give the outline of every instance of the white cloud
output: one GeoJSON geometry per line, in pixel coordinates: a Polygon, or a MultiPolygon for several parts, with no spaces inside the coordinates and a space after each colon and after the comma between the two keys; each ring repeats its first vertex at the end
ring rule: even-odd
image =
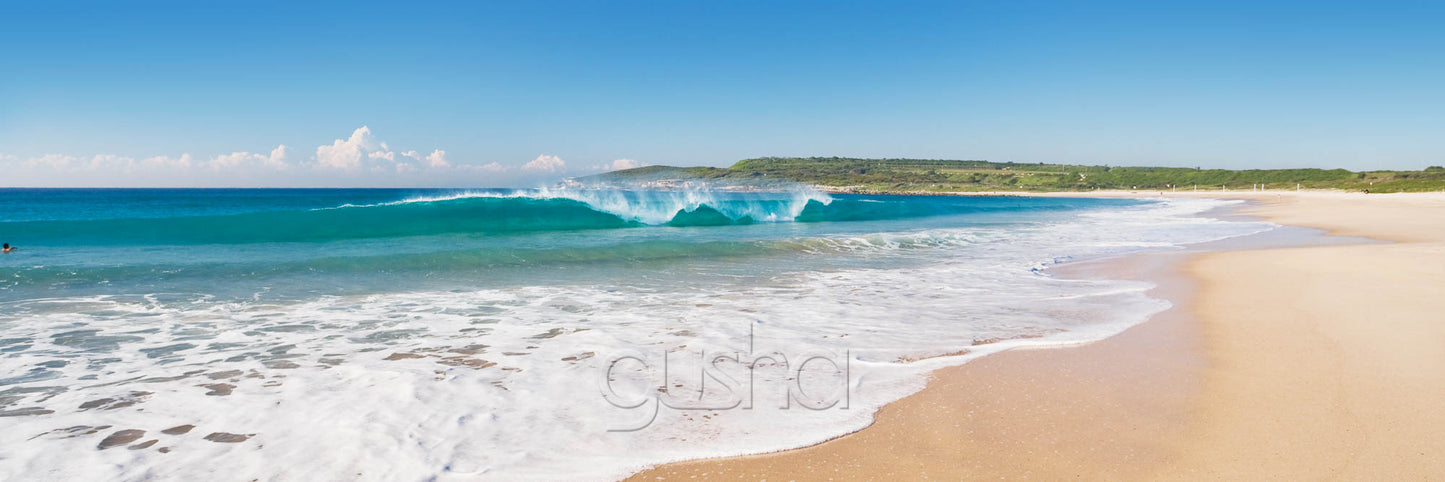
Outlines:
{"type": "Polygon", "coordinates": [[[431,168],[443,168],[450,167],[450,163],[446,158],[446,153],[442,150],[435,150],[425,158],[431,168]]]}
{"type": "Polygon", "coordinates": [[[220,155],[210,160],[209,164],[211,168],[216,170],[231,168],[238,166],[245,162],[258,158],[264,158],[264,156],[247,152],[236,152],[230,154],[220,155]]]}
{"type": "Polygon", "coordinates": [[[143,166],[154,168],[173,169],[186,169],[191,167],[193,163],[192,157],[189,153],[185,153],[178,158],[171,158],[168,156],[157,156],[145,159],[141,162],[143,166]]]}
{"type": "Polygon", "coordinates": [[[496,162],[492,162],[484,165],[464,164],[459,164],[455,166],[455,169],[462,171],[477,171],[491,173],[499,173],[507,171],[508,167],[496,162]]]}
{"type": "Polygon", "coordinates": [[[263,163],[265,166],[278,169],[284,169],[288,167],[285,161],[289,148],[283,144],[281,144],[270,152],[269,155],[263,163]]]}
{"type": "MultiPolygon", "coordinates": [[[[275,169],[286,169],[285,157],[288,149],[285,145],[278,145],[278,147],[272,150],[269,155],[265,154],[245,152],[236,152],[218,156],[210,160],[208,164],[214,170],[232,169],[252,163],[275,169]]],[[[189,159],[189,154],[182,157],[189,159]]],[[[184,164],[189,166],[189,160],[184,164]]]]}
{"type": "Polygon", "coordinates": [[[50,154],[35,158],[31,158],[26,161],[27,167],[49,167],[58,170],[65,170],[75,163],[77,158],[59,154],[50,154]]]}
{"type": "Polygon", "coordinates": [[[522,168],[524,171],[547,172],[554,172],[565,169],[565,163],[560,157],[543,154],[523,165],[522,168]]]}
{"type": "Polygon", "coordinates": [[[646,166],[647,164],[631,159],[621,158],[623,159],[616,159],[610,163],[606,163],[599,165],[593,167],[596,169],[606,171],[613,171],[637,168],[646,166]]]}
{"type": "Polygon", "coordinates": [[[348,139],[336,139],[329,145],[318,146],[316,154],[316,166],[322,168],[354,171],[360,169],[372,172],[387,172],[406,173],[415,172],[423,168],[434,169],[448,169],[454,166],[444,150],[436,149],[431,153],[424,155],[415,150],[393,151],[388,143],[375,138],[368,126],[362,126],[354,131],[348,139]]]}
{"type": "MultiPolygon", "coordinates": [[[[278,173],[299,165],[320,170],[344,170],[356,176],[341,183],[358,181],[406,184],[429,180],[433,181],[460,182],[465,179],[452,177],[466,172],[476,177],[489,178],[488,174],[517,171],[496,162],[482,165],[459,162],[442,149],[433,149],[429,154],[411,150],[392,150],[388,143],[376,139],[368,126],[360,126],[347,137],[316,147],[315,157],[310,159],[291,159],[292,149],[286,145],[277,145],[268,152],[239,151],[194,157],[190,154],[136,157],[108,154],[76,156],[64,154],[24,157],[0,152],[0,164],[16,174],[9,182],[18,185],[52,185],[59,184],[97,186],[145,185],[190,186],[219,185],[262,185],[278,182],[314,183],[304,172],[293,179],[277,177],[278,173]]],[[[543,155],[528,164],[528,171],[557,172],[566,170],[565,162],[555,156],[543,155]]]]}
{"type": "MultiPolygon", "coordinates": [[[[207,160],[196,160],[189,152],[176,157],[166,155],[154,156],[141,159],[113,154],[100,154],[88,156],[53,154],[30,158],[16,164],[16,169],[31,179],[30,183],[36,185],[78,185],[101,186],[136,185],[183,185],[187,182],[197,185],[220,179],[233,180],[232,174],[263,168],[286,169],[287,146],[279,145],[267,154],[236,152],[220,155],[207,160]],[[223,177],[198,175],[203,172],[222,173],[223,177]]],[[[0,155],[0,161],[19,160],[14,156],[0,155]]]]}
{"type": "Polygon", "coordinates": [[[110,154],[102,154],[93,156],[86,167],[87,170],[114,169],[114,168],[125,169],[130,169],[134,164],[134,158],[110,154]]]}
{"type": "Polygon", "coordinates": [[[49,154],[40,157],[28,159],[24,164],[28,167],[33,168],[37,167],[48,168],[58,171],[69,172],[86,172],[103,170],[128,171],[136,164],[133,158],[109,154],[100,154],[88,158],[58,154],[49,154]]]}
{"type": "Polygon", "coordinates": [[[379,146],[373,138],[369,127],[363,126],[354,131],[347,140],[335,139],[332,144],[319,146],[316,151],[316,158],[319,166],[326,168],[349,170],[359,167],[364,152],[374,150],[379,146]]]}

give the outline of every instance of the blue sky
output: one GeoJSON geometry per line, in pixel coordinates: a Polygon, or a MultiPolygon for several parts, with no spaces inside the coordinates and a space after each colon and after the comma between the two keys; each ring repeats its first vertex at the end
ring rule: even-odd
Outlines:
{"type": "Polygon", "coordinates": [[[1270,167],[1420,168],[1445,162],[1445,2],[506,2],[425,3],[292,2],[10,2],[0,12],[0,185],[303,186],[514,186],[634,164],[726,165],[743,158],[772,155],[942,158],[1239,168],[1270,167]]]}

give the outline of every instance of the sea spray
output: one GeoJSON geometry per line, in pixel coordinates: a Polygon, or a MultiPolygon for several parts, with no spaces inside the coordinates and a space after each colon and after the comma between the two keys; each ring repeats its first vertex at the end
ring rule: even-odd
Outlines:
{"type": "MultiPolygon", "coordinates": [[[[833,201],[832,196],[805,186],[775,186],[768,190],[742,188],[736,185],[720,185],[704,182],[687,182],[665,189],[649,188],[645,186],[610,184],[573,184],[531,189],[466,191],[437,196],[422,196],[381,204],[386,205],[445,202],[474,198],[553,200],[570,200],[582,203],[596,210],[612,214],[622,219],[650,225],[663,225],[674,221],[679,214],[694,212],[703,208],[719,213],[735,222],[778,222],[795,220],[812,202],[825,206],[833,201]]],[[[368,207],[346,205],[341,207],[368,207]]]]}

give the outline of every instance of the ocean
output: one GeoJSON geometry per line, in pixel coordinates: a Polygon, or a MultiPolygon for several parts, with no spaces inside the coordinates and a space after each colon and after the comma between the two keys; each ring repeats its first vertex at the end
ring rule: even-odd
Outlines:
{"type": "Polygon", "coordinates": [[[193,478],[291,480],[611,479],[659,462],[783,449],[815,443],[867,426],[875,409],[921,388],[928,371],[1019,345],[1076,343],[1110,336],[1170,306],[1145,294],[1147,282],[1067,279],[1051,275],[1050,266],[1258,233],[1272,225],[1214,217],[1220,200],[832,195],[801,188],[762,192],[707,189],[639,190],[559,188],[522,190],[272,189],[0,189],[0,240],[19,248],[0,257],[0,480],[193,478]]]}

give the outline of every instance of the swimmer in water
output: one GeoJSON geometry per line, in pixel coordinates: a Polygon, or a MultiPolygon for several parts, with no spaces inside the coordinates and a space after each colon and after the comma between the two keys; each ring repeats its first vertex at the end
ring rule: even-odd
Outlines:
{"type": "Polygon", "coordinates": [[[8,253],[16,249],[16,248],[11,246],[7,243],[3,243],[3,248],[0,248],[0,252],[7,253],[8,253]]]}

